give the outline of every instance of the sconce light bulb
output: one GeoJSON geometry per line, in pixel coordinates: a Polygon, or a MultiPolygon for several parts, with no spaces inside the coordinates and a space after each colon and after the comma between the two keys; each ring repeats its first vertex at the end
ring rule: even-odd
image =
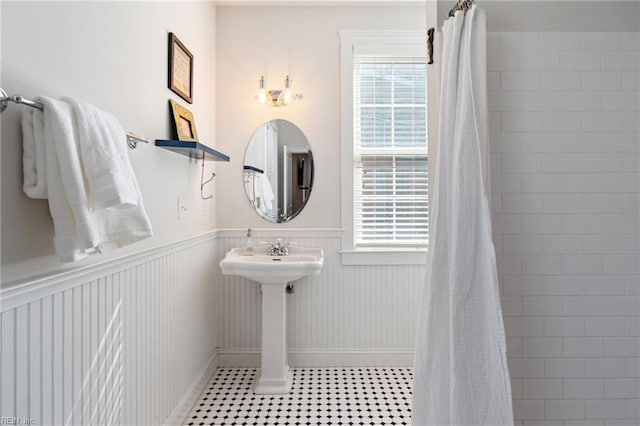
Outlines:
{"type": "Polygon", "coordinates": [[[261,104],[267,104],[270,99],[270,98],[265,89],[263,88],[261,88],[258,95],[258,102],[261,104]]]}
{"type": "Polygon", "coordinates": [[[270,97],[264,88],[264,76],[261,76],[260,80],[259,81],[259,92],[257,97],[258,103],[262,104],[266,104],[270,101],[270,97]]]}
{"type": "Polygon", "coordinates": [[[285,88],[281,93],[278,100],[278,104],[283,105],[287,105],[291,103],[295,100],[295,96],[291,90],[291,80],[289,76],[287,75],[285,79],[285,88]]]}
{"type": "Polygon", "coordinates": [[[286,88],[282,93],[280,97],[281,97],[280,103],[284,104],[282,105],[287,105],[293,102],[294,98],[293,93],[292,93],[290,88],[286,88]]]}

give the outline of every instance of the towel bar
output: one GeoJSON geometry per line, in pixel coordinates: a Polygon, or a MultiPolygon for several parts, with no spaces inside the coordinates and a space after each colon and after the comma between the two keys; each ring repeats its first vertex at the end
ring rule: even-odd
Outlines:
{"type": "Polygon", "coordinates": [[[42,110],[44,108],[42,104],[38,102],[32,101],[23,97],[19,95],[9,96],[4,90],[0,88],[0,113],[4,111],[7,107],[9,101],[19,104],[27,105],[27,106],[42,110]]]}
{"type": "MultiPolygon", "coordinates": [[[[7,108],[9,102],[13,102],[17,104],[21,104],[24,105],[41,110],[45,109],[44,108],[43,104],[38,102],[27,99],[19,95],[10,96],[0,87],[0,114],[7,108]]],[[[134,149],[136,148],[138,142],[149,143],[149,139],[135,134],[136,133],[128,132],[126,134],[126,141],[129,148],[134,149]]]]}
{"type": "Polygon", "coordinates": [[[136,135],[135,133],[131,132],[127,132],[126,135],[127,145],[128,145],[130,149],[134,149],[137,147],[137,143],[140,142],[145,143],[149,143],[149,139],[142,136],[136,135]]]}

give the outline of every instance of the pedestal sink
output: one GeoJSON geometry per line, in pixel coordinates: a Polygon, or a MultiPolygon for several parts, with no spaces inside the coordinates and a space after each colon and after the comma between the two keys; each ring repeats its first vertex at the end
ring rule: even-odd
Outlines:
{"type": "Polygon", "coordinates": [[[290,392],[292,381],[292,375],[287,362],[286,331],[286,294],[285,290],[287,283],[297,280],[306,276],[319,274],[324,262],[323,250],[318,248],[309,248],[292,245],[288,247],[288,256],[269,256],[269,246],[255,247],[253,255],[247,255],[244,246],[231,249],[219,264],[224,275],[238,275],[260,283],[262,290],[262,332],[261,369],[254,386],[254,392],[258,394],[281,394],[290,392]]]}

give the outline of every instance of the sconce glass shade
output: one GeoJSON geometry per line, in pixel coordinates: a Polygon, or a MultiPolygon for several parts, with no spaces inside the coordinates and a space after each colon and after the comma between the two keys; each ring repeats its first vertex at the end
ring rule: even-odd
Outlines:
{"type": "Polygon", "coordinates": [[[291,90],[291,81],[289,76],[287,74],[285,81],[285,88],[280,94],[278,98],[277,103],[279,105],[287,105],[291,103],[295,100],[295,96],[291,90]]]}
{"type": "Polygon", "coordinates": [[[258,102],[261,104],[266,104],[271,102],[271,98],[267,92],[264,87],[264,78],[262,75],[259,81],[259,92],[257,98],[258,102]]]}

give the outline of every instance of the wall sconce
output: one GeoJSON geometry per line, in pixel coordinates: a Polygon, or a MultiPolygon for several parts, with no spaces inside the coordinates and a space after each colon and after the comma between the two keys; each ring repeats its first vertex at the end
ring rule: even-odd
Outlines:
{"type": "Polygon", "coordinates": [[[266,90],[264,87],[264,76],[261,76],[259,83],[259,92],[257,98],[259,103],[271,106],[284,106],[288,105],[297,99],[301,99],[303,97],[299,94],[294,94],[291,89],[291,83],[292,81],[288,75],[287,75],[284,81],[285,83],[285,88],[281,90],[266,90]]]}

